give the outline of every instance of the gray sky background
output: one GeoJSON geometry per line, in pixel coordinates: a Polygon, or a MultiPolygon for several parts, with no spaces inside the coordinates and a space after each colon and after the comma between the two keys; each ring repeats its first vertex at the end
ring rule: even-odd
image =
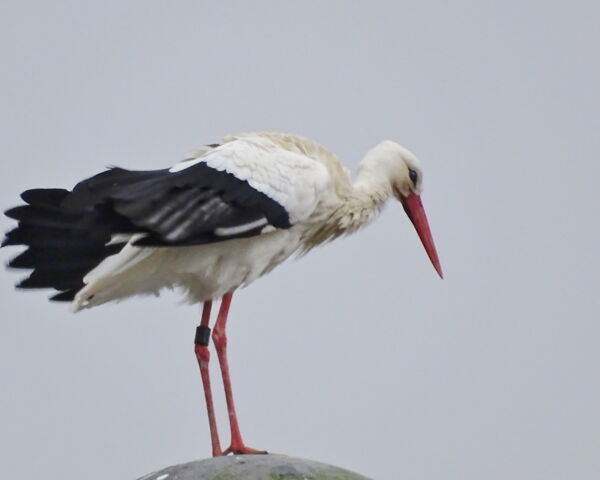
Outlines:
{"type": "MultiPolygon", "coordinates": [[[[193,147],[213,142],[228,132],[266,129],[299,133],[325,143],[351,168],[378,140],[393,138],[416,152],[425,166],[424,201],[446,275],[440,282],[400,206],[392,203],[372,227],[284,265],[234,297],[229,330],[231,366],[242,431],[250,446],[336,464],[378,479],[592,479],[600,473],[599,301],[600,239],[598,188],[600,7],[597,1],[421,2],[156,2],[2,1],[0,8],[1,91],[0,126],[0,206],[14,206],[22,189],[44,186],[67,187],[111,164],[140,169],[169,167],[193,147]]],[[[17,479],[132,478],[161,467],[210,455],[210,445],[200,379],[192,345],[199,307],[180,306],[177,294],[131,300],[72,315],[65,305],[47,303],[46,292],[14,292],[18,274],[0,274],[0,477],[17,479]]],[[[223,395],[217,390],[223,444],[228,442],[223,395]]],[[[18,251],[2,249],[5,262],[18,251]]],[[[1,231],[13,225],[2,217],[1,231]]]]}

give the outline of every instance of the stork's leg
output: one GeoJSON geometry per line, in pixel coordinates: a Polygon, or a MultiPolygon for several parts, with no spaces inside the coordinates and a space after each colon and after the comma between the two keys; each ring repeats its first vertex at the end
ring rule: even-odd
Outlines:
{"type": "Polygon", "coordinates": [[[223,454],[221,449],[216,422],[210,381],[209,366],[210,353],[208,349],[208,345],[210,336],[210,328],[208,327],[212,303],[211,301],[204,302],[200,326],[197,327],[195,342],[195,352],[200,369],[207,408],[209,425],[212,445],[212,456],[219,456],[223,454]]]}
{"type": "Polygon", "coordinates": [[[236,414],[233,397],[230,378],[227,356],[227,346],[226,325],[228,313],[232,298],[233,292],[229,292],[223,296],[212,336],[216,349],[220,365],[223,381],[231,432],[231,445],[222,453],[225,455],[231,452],[235,454],[258,454],[267,452],[253,449],[245,446],[242,439],[236,414]]]}

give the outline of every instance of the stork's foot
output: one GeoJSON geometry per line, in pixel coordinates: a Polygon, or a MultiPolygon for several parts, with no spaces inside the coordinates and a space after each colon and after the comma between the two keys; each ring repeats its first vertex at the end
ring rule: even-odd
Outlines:
{"type": "Polygon", "coordinates": [[[232,444],[232,445],[223,451],[221,455],[227,455],[232,452],[234,455],[253,454],[266,454],[269,452],[262,450],[258,450],[248,447],[243,444],[232,444]]]}

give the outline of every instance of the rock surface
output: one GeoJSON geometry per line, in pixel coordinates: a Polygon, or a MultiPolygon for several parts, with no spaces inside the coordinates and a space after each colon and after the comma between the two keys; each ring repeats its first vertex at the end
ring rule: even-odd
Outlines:
{"type": "Polygon", "coordinates": [[[274,454],[266,455],[243,455],[212,458],[171,466],[144,476],[137,480],[371,480],[366,477],[337,467],[313,461],[274,454]]]}

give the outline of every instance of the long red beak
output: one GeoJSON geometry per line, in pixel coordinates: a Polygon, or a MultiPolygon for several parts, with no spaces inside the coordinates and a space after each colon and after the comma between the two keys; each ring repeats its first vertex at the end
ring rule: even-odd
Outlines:
{"type": "Polygon", "coordinates": [[[440,277],[443,278],[443,274],[426,215],[420,196],[415,194],[411,194],[401,200],[405,211],[413,224],[430,260],[440,277]]]}

